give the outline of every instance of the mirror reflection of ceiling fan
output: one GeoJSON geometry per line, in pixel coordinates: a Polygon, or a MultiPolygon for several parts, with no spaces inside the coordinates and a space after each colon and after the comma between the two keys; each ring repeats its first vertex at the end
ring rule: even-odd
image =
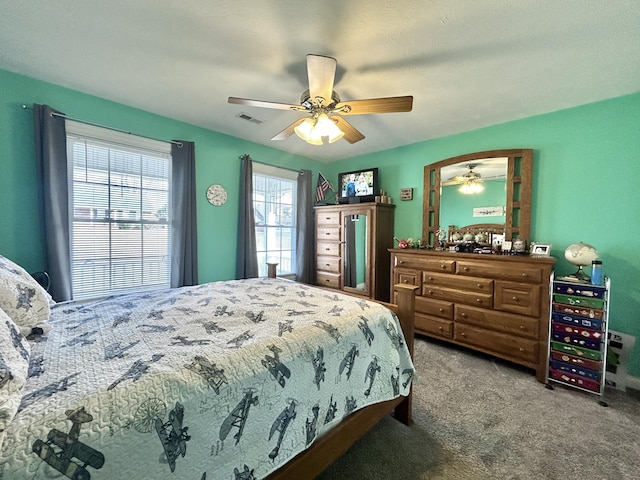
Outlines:
{"type": "Polygon", "coordinates": [[[445,180],[442,181],[442,186],[455,185],[477,183],[481,183],[487,180],[504,179],[506,178],[506,168],[503,172],[490,167],[487,165],[487,170],[491,170],[490,175],[482,175],[473,169],[480,167],[481,169],[486,166],[481,163],[472,163],[465,166],[468,170],[458,175],[451,176],[445,180]]]}
{"type": "Polygon", "coordinates": [[[342,116],[369,114],[401,112],[408,112],[412,111],[413,96],[404,96],[342,101],[337,93],[333,90],[337,63],[336,59],[325,56],[311,54],[307,56],[307,69],[309,88],[302,93],[299,105],[279,103],[233,97],[228,98],[229,103],[265,108],[288,110],[307,113],[306,117],[300,118],[274,136],[271,140],[284,140],[294,133],[308,143],[319,145],[326,143],[332,143],[342,138],[352,144],[364,139],[364,135],[342,117],[342,116]]]}

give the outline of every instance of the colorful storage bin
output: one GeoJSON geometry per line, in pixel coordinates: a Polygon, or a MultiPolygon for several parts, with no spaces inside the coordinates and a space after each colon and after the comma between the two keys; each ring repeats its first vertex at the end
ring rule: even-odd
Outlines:
{"type": "Polygon", "coordinates": [[[558,381],[566,383],[570,385],[592,391],[598,393],[600,390],[600,382],[589,379],[563,371],[552,369],[550,369],[550,374],[552,378],[558,381]]]}
{"type": "Polygon", "coordinates": [[[567,324],[553,322],[553,331],[559,333],[563,333],[585,338],[595,340],[599,342],[602,341],[602,337],[603,335],[602,331],[593,329],[585,328],[580,327],[567,324]]]}
{"type": "Polygon", "coordinates": [[[578,326],[595,329],[602,330],[604,329],[604,324],[603,320],[582,317],[565,314],[554,312],[552,316],[553,321],[556,322],[565,324],[578,326]]]}
{"type": "Polygon", "coordinates": [[[552,349],[558,352],[566,353],[580,357],[598,361],[602,360],[602,352],[585,348],[578,346],[570,344],[552,340],[551,345],[552,349]]]}
{"type": "Polygon", "coordinates": [[[602,371],[602,362],[591,360],[586,358],[559,352],[555,351],[551,351],[551,359],[560,362],[576,365],[576,366],[596,371],[602,371]]]}
{"type": "Polygon", "coordinates": [[[557,293],[582,297],[585,297],[599,299],[604,299],[606,289],[603,287],[587,285],[578,284],[556,283],[554,285],[554,293],[557,293]]]}
{"type": "Polygon", "coordinates": [[[572,364],[551,360],[551,368],[560,371],[566,372],[575,375],[579,375],[586,378],[599,382],[601,378],[601,375],[599,371],[592,370],[578,367],[572,364]]]}
{"type": "Polygon", "coordinates": [[[554,293],[553,297],[554,301],[559,303],[588,308],[603,309],[605,301],[603,299],[599,299],[584,297],[579,297],[570,295],[554,293]]]}
{"type": "Polygon", "coordinates": [[[552,332],[552,337],[554,341],[566,343],[593,350],[597,350],[600,349],[600,340],[593,340],[559,332],[552,332]]]}

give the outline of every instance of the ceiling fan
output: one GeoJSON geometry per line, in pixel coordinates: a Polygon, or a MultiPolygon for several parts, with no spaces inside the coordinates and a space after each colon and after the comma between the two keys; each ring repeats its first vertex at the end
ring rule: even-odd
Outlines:
{"type": "Polygon", "coordinates": [[[331,143],[344,137],[346,141],[352,144],[364,139],[364,135],[341,116],[399,112],[408,112],[412,111],[413,96],[388,97],[347,101],[342,101],[337,93],[333,90],[337,63],[335,58],[310,53],[307,57],[307,69],[309,88],[302,93],[299,105],[247,99],[235,97],[228,97],[228,103],[258,107],[303,112],[310,115],[299,119],[274,136],[271,140],[284,140],[294,133],[307,142],[313,144],[331,143]]]}
{"type": "Polygon", "coordinates": [[[444,185],[453,185],[463,183],[478,182],[482,182],[482,176],[478,173],[473,171],[477,166],[477,164],[468,164],[467,167],[469,171],[461,175],[452,176],[442,183],[444,185]]]}

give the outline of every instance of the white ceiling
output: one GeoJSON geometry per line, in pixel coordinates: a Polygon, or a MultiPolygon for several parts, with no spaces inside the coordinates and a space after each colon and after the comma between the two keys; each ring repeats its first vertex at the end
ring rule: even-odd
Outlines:
{"type": "Polygon", "coordinates": [[[57,0],[0,0],[0,68],[9,70],[278,149],[327,162],[347,158],[640,91],[640,1],[636,0],[325,0],[312,2],[304,0],[57,0]],[[414,95],[413,112],[351,116],[347,119],[367,137],[353,146],[342,140],[331,145],[311,146],[293,136],[279,143],[269,139],[299,117],[301,113],[227,104],[228,95],[284,103],[299,103],[300,94],[307,88],[305,56],[310,53],[332,56],[338,60],[335,89],[343,100],[405,95],[414,95]],[[264,122],[259,125],[237,117],[241,112],[264,122]]]}

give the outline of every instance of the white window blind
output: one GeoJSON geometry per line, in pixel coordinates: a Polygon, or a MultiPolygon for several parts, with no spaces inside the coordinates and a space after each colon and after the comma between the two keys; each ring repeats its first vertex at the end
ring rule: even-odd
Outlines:
{"type": "Polygon", "coordinates": [[[296,233],[297,172],[257,163],[253,164],[253,196],[256,230],[256,244],[259,272],[260,276],[267,276],[267,262],[278,262],[277,275],[295,274],[296,266],[296,233]]]}
{"type": "Polygon", "coordinates": [[[71,215],[70,236],[73,298],[77,299],[170,286],[171,221],[170,202],[171,163],[170,144],[67,120],[67,145],[70,177],[69,188],[71,215]]]}

